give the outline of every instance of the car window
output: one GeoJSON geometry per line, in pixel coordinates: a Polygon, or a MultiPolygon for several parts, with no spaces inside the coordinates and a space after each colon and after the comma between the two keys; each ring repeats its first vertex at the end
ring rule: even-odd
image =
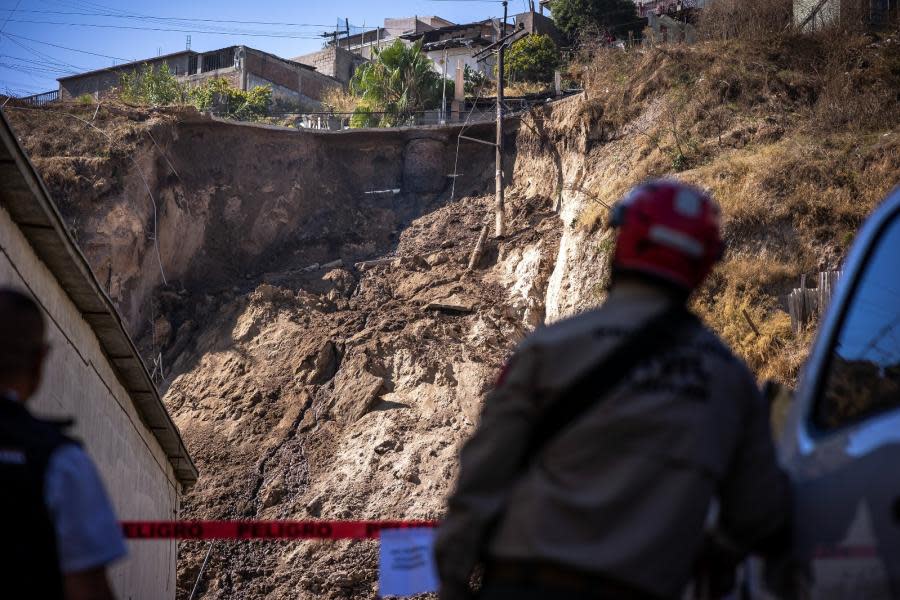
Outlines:
{"type": "Polygon", "coordinates": [[[831,354],[827,377],[813,415],[815,424],[822,429],[834,429],[876,413],[900,406],[900,219],[896,215],[877,241],[851,300],[831,354]]]}

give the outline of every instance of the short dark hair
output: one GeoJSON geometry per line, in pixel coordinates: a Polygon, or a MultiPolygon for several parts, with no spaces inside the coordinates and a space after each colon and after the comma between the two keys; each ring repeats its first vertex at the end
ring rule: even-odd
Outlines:
{"type": "Polygon", "coordinates": [[[41,359],[44,346],[45,325],[43,313],[35,301],[28,295],[9,287],[0,287],[0,377],[23,374],[35,368],[41,359]]]}

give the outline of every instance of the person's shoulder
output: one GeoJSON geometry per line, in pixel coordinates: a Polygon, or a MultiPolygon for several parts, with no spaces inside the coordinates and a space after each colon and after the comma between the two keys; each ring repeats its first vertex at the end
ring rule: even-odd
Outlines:
{"type": "Polygon", "coordinates": [[[557,321],[551,324],[539,327],[520,344],[520,350],[527,350],[566,343],[574,339],[585,335],[589,335],[603,325],[604,321],[602,308],[595,309],[557,321]]]}
{"type": "Polygon", "coordinates": [[[74,480],[85,482],[95,480],[96,467],[82,446],[67,438],[50,455],[48,463],[48,476],[52,478],[56,476],[64,475],[74,480]]]}
{"type": "Polygon", "coordinates": [[[691,346],[701,352],[705,358],[714,363],[718,372],[726,373],[738,383],[744,383],[751,382],[756,385],[753,373],[743,360],[735,354],[732,350],[721,338],[704,323],[698,319],[697,331],[693,338],[691,346]]]}

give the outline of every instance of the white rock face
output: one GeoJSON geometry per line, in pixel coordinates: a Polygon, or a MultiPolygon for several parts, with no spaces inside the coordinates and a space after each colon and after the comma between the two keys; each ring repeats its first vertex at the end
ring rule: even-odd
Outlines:
{"type": "Polygon", "coordinates": [[[590,309],[600,304],[605,296],[605,283],[608,279],[609,271],[607,254],[611,246],[611,240],[613,235],[611,231],[589,233],[577,225],[577,220],[584,206],[584,201],[576,195],[564,194],[560,213],[560,217],[564,224],[556,263],[548,281],[545,300],[546,312],[545,320],[548,324],[590,309]]]}
{"type": "Polygon", "coordinates": [[[541,264],[543,253],[543,242],[539,241],[535,244],[520,248],[513,249],[502,261],[503,282],[508,290],[510,306],[523,325],[529,329],[533,329],[544,322],[544,290],[546,279],[541,269],[541,264]]]}

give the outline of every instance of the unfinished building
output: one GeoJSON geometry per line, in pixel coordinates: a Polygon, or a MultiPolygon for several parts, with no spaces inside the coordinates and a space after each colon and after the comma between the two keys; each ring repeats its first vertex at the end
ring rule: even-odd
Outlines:
{"type": "MultiPolygon", "coordinates": [[[[115,308],[98,283],[31,164],[20,147],[4,115],[0,111],[0,284],[30,293],[45,312],[51,351],[47,360],[43,384],[29,406],[39,415],[76,419],[72,432],[97,465],[119,517],[123,520],[177,520],[183,492],[197,480],[197,470],[115,308]]],[[[109,576],[117,597],[136,600],[175,599],[176,543],[171,541],[129,543],[129,556],[111,569],[109,576]]]]}
{"type": "Polygon", "coordinates": [[[275,55],[245,46],[233,46],[203,53],[188,50],[66,77],[59,79],[59,97],[63,100],[70,100],[87,94],[99,99],[113,94],[119,85],[122,74],[135,71],[146,64],[155,69],[167,66],[178,80],[189,85],[196,85],[213,78],[227,79],[234,87],[244,90],[266,85],[272,88],[274,103],[289,107],[307,108],[318,107],[328,90],[342,87],[342,82],[331,76],[318,72],[315,67],[279,57],[275,55]]]}

